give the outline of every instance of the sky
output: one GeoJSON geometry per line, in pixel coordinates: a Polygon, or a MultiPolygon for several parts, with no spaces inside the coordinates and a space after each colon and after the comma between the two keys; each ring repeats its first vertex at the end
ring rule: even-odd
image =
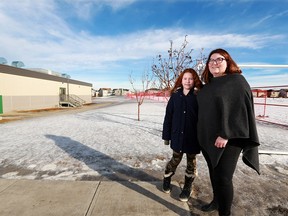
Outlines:
{"type": "MultiPolygon", "coordinates": [[[[288,0],[276,0],[272,1],[264,0],[157,0],[36,0],[1,0],[0,5],[0,57],[6,59],[9,66],[14,61],[23,61],[25,69],[34,68],[41,68],[68,75],[73,79],[91,83],[94,89],[105,88],[132,88],[129,79],[130,74],[135,81],[136,86],[140,83],[143,73],[151,70],[151,66],[157,55],[167,56],[171,41],[173,41],[173,49],[179,49],[186,36],[188,42],[187,51],[193,49],[192,58],[199,58],[202,49],[204,49],[203,54],[207,56],[211,50],[218,48],[225,48],[239,65],[251,64],[288,65],[288,0]]],[[[288,69],[262,68],[243,68],[243,73],[252,87],[262,86],[288,85],[288,69]]]]}

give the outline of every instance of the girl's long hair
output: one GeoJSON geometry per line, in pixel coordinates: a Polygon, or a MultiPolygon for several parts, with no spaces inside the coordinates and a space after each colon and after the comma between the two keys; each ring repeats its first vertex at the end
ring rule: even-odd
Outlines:
{"type": "Polygon", "coordinates": [[[209,57],[208,55],[208,60],[207,60],[205,68],[202,74],[201,79],[205,84],[209,83],[210,81],[213,76],[209,70],[209,61],[211,57],[211,55],[217,53],[223,56],[225,59],[227,63],[227,67],[225,73],[226,74],[240,73],[241,75],[242,71],[241,70],[235,62],[227,51],[223,49],[219,48],[210,52],[209,57]]]}
{"type": "Polygon", "coordinates": [[[174,93],[175,91],[181,87],[183,87],[182,84],[182,80],[185,73],[191,73],[193,78],[194,84],[193,82],[194,88],[194,89],[196,92],[202,88],[203,86],[203,85],[197,73],[194,69],[190,68],[186,68],[188,69],[183,69],[185,70],[181,72],[176,80],[176,81],[173,88],[171,89],[170,93],[174,93]]]}

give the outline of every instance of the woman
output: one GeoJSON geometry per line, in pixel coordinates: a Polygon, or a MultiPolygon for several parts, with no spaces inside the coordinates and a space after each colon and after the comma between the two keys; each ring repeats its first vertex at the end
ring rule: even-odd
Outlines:
{"type": "Polygon", "coordinates": [[[255,170],[259,175],[259,164],[258,149],[259,143],[254,113],[253,96],[249,85],[245,79],[241,74],[242,72],[226,50],[220,49],[216,49],[209,54],[205,69],[202,75],[202,80],[205,84],[199,93],[197,97],[199,109],[198,116],[198,137],[201,148],[209,169],[210,178],[214,196],[212,202],[202,207],[202,211],[210,211],[218,209],[219,215],[230,215],[233,198],[233,184],[232,179],[240,153],[243,152],[243,158],[244,163],[255,170]]]}
{"type": "Polygon", "coordinates": [[[185,175],[185,181],[183,189],[179,197],[180,201],[188,201],[191,193],[191,186],[196,174],[196,154],[200,154],[200,147],[197,138],[197,128],[198,108],[196,96],[196,91],[200,89],[202,85],[198,75],[195,70],[188,68],[181,73],[177,79],[174,86],[171,91],[171,96],[168,102],[164,120],[162,137],[166,145],[172,144],[170,146],[173,151],[172,159],[166,164],[163,182],[163,190],[166,194],[170,192],[170,186],[171,178],[175,173],[177,167],[181,161],[184,153],[186,153],[187,165],[185,175]]]}

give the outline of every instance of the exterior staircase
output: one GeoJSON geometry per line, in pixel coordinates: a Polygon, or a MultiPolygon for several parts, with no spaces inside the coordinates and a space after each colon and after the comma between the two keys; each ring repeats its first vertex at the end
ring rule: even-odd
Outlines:
{"type": "Polygon", "coordinates": [[[79,107],[84,106],[82,105],[86,103],[83,99],[82,99],[79,97],[75,95],[60,95],[60,99],[59,103],[61,107],[79,107]]]}

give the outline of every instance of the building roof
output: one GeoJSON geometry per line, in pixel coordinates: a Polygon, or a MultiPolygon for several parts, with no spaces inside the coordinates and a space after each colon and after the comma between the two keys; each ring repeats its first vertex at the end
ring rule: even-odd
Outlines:
{"type": "MultiPolygon", "coordinates": [[[[20,68],[15,67],[6,65],[0,64],[0,73],[3,73],[13,75],[28,77],[33,78],[48,80],[62,82],[67,82],[68,80],[66,77],[61,77],[49,74],[39,72],[31,70],[20,68]]],[[[90,83],[80,81],[71,79],[70,78],[68,83],[75,84],[86,86],[91,86],[92,88],[92,84],[90,83]]]]}

